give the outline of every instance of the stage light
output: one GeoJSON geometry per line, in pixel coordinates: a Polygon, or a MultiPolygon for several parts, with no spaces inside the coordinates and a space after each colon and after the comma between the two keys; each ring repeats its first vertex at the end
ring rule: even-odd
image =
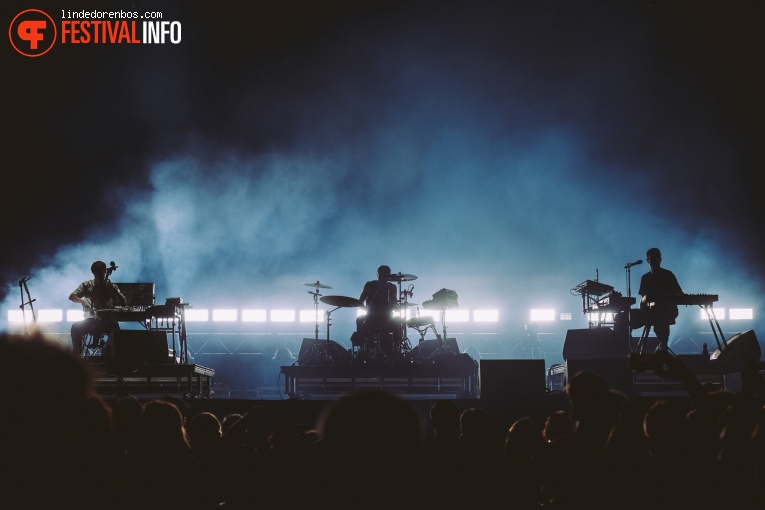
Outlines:
{"type": "Polygon", "coordinates": [[[205,309],[187,309],[185,312],[185,318],[187,322],[204,322],[209,321],[209,310],[205,309]]]}
{"type": "MultiPolygon", "coordinates": [[[[301,310],[299,313],[299,322],[310,323],[315,322],[317,317],[315,310],[301,310]]],[[[327,311],[319,309],[318,312],[318,322],[323,322],[327,311]]]]}
{"type": "Polygon", "coordinates": [[[212,312],[212,318],[213,322],[236,322],[238,313],[236,309],[214,309],[212,312]]]}
{"type": "MultiPolygon", "coordinates": [[[[8,310],[8,322],[13,323],[24,323],[24,315],[21,310],[8,310]]],[[[31,322],[31,312],[28,317],[27,322],[31,322]]]]}
{"type": "MultiPolygon", "coordinates": [[[[725,308],[710,308],[709,311],[712,312],[713,317],[717,319],[717,320],[721,320],[725,319],[725,308]]],[[[705,309],[701,308],[699,316],[701,320],[708,320],[709,318],[705,309]]]]}
{"type": "Polygon", "coordinates": [[[445,320],[448,322],[468,322],[470,318],[470,310],[451,309],[446,311],[445,320]]]}
{"type": "Polygon", "coordinates": [[[267,322],[267,311],[264,309],[243,309],[241,312],[241,318],[242,322],[267,322]]]}
{"type": "Polygon", "coordinates": [[[555,309],[531,309],[529,317],[530,317],[530,322],[553,322],[555,319],[555,309]]]}
{"type": "Polygon", "coordinates": [[[271,322],[295,322],[295,310],[270,310],[270,318],[271,322]]]}
{"type": "Polygon", "coordinates": [[[735,309],[729,309],[729,320],[753,320],[753,308],[735,309]]]}
{"type": "Polygon", "coordinates": [[[586,314],[589,324],[612,324],[614,320],[614,315],[610,312],[606,313],[590,312],[586,314]]]}
{"type": "Polygon", "coordinates": [[[473,310],[473,320],[476,322],[498,322],[498,310],[486,309],[488,310],[473,310]]]}
{"type": "Polygon", "coordinates": [[[357,311],[357,317],[361,317],[366,315],[366,310],[360,309],[358,310],[357,311]]]}
{"type": "Polygon", "coordinates": [[[409,309],[404,309],[406,310],[400,310],[394,311],[393,316],[395,317],[399,317],[405,319],[411,318],[411,314],[409,309]]]}
{"type": "Polygon", "coordinates": [[[419,314],[419,317],[427,317],[431,318],[435,322],[439,322],[440,320],[440,315],[441,315],[439,311],[427,310],[421,310],[419,314]]]}
{"type": "Polygon", "coordinates": [[[569,312],[565,313],[561,312],[559,316],[559,320],[564,321],[571,321],[572,319],[572,313],[569,312]]]}
{"type": "Polygon", "coordinates": [[[83,310],[73,310],[69,309],[71,310],[67,310],[66,316],[66,320],[69,322],[75,322],[83,320],[85,318],[83,310]]]}
{"type": "Polygon", "coordinates": [[[59,309],[45,309],[43,310],[39,310],[37,317],[38,322],[61,322],[63,319],[63,310],[59,309]]]}

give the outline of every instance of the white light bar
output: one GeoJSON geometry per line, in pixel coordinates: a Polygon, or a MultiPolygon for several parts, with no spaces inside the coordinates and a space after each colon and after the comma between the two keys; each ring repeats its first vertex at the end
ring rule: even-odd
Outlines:
{"type": "MultiPolygon", "coordinates": [[[[725,308],[711,308],[710,310],[712,314],[717,320],[721,320],[725,319],[725,308]]],[[[699,316],[701,320],[708,320],[709,316],[707,314],[706,310],[702,308],[699,316]]]]}
{"type": "Polygon", "coordinates": [[[476,322],[498,322],[498,310],[486,309],[488,310],[473,310],[473,320],[476,322]]]}
{"type": "Polygon", "coordinates": [[[402,310],[394,311],[393,316],[395,317],[399,317],[404,319],[408,319],[412,316],[409,309],[404,309],[406,310],[402,310]]]}
{"type": "MultiPolygon", "coordinates": [[[[20,310],[8,310],[8,322],[13,323],[24,323],[24,313],[20,310]]],[[[31,312],[26,320],[31,323],[31,312]]]]}
{"type": "MultiPolygon", "coordinates": [[[[299,321],[303,323],[311,323],[316,321],[317,315],[315,310],[300,310],[299,315],[299,321]]],[[[326,314],[326,310],[318,309],[318,322],[323,322],[326,314]]]]}
{"type": "Polygon", "coordinates": [[[753,308],[736,309],[732,308],[729,311],[729,320],[753,320],[753,308]]]}
{"type": "Polygon", "coordinates": [[[296,314],[295,315],[295,310],[270,310],[270,318],[271,322],[294,322],[296,314]]]}
{"type": "Polygon", "coordinates": [[[209,310],[205,309],[187,309],[185,312],[185,318],[187,322],[204,322],[209,321],[209,310]]]}
{"type": "Polygon", "coordinates": [[[590,312],[586,314],[589,322],[593,324],[608,323],[613,323],[614,319],[613,313],[609,312],[606,313],[590,312]]]}
{"type": "Polygon", "coordinates": [[[237,321],[238,311],[235,309],[213,309],[212,314],[212,320],[215,322],[233,322],[237,321]]]}
{"type": "Polygon", "coordinates": [[[38,322],[61,322],[63,319],[63,310],[59,309],[42,309],[38,311],[37,318],[38,322]]]}
{"type": "Polygon", "coordinates": [[[241,318],[242,322],[267,322],[267,310],[263,309],[242,309],[241,312],[241,318]]]}
{"type": "Polygon", "coordinates": [[[69,309],[71,310],[67,310],[66,316],[66,320],[69,322],[75,322],[83,320],[85,318],[83,310],[73,310],[69,309]]]}
{"type": "Polygon", "coordinates": [[[568,312],[561,312],[559,316],[559,320],[564,321],[571,321],[572,319],[572,313],[568,312]]]}
{"type": "Polygon", "coordinates": [[[551,322],[555,320],[555,309],[531,309],[529,317],[531,322],[551,322]]]}
{"type": "Polygon", "coordinates": [[[454,309],[449,309],[451,310],[446,310],[445,319],[447,322],[468,322],[470,318],[470,310],[454,309]]]}
{"type": "Polygon", "coordinates": [[[429,310],[421,310],[419,316],[422,317],[428,317],[432,318],[434,322],[439,322],[440,320],[440,313],[439,311],[429,310]]]}

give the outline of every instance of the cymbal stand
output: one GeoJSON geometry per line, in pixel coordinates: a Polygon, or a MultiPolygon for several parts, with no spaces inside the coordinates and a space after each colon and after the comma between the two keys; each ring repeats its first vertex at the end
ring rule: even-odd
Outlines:
{"type": "Polygon", "coordinates": [[[22,315],[24,326],[24,330],[25,336],[29,336],[30,334],[39,332],[39,328],[37,324],[34,309],[32,303],[37,299],[31,299],[27,284],[31,277],[23,277],[18,284],[20,288],[21,298],[21,303],[20,307],[22,311],[22,315]],[[32,324],[31,329],[27,324],[25,306],[29,306],[32,318],[32,324]],[[24,295],[26,291],[26,302],[24,295]]]}
{"type": "Polygon", "coordinates": [[[429,358],[434,358],[440,355],[446,351],[445,346],[445,340],[447,332],[447,327],[445,322],[446,308],[440,308],[440,314],[442,325],[443,336],[439,335],[436,329],[434,324],[428,327],[432,327],[438,341],[438,345],[429,358]]]}
{"type": "Polygon", "coordinates": [[[306,291],[313,296],[314,307],[315,315],[315,340],[318,341],[319,339],[319,325],[318,316],[319,318],[318,309],[318,305],[319,297],[323,295],[319,292],[319,288],[317,286],[315,291],[306,291]]]}
{"type": "Polygon", "coordinates": [[[401,291],[401,281],[398,281],[399,291],[399,311],[403,310],[403,314],[401,324],[402,331],[401,332],[401,349],[404,350],[411,348],[407,333],[406,314],[409,307],[408,302],[408,298],[413,297],[412,291],[414,287],[412,284],[408,289],[401,291]]]}
{"type": "Polygon", "coordinates": [[[426,325],[424,328],[421,326],[410,326],[414,329],[419,333],[420,337],[418,344],[419,346],[419,350],[418,357],[417,361],[423,361],[422,357],[423,353],[425,337],[427,333],[428,329],[433,329],[435,335],[440,338],[437,331],[435,327],[435,322],[430,322],[432,323],[426,325]]]}
{"type": "Polygon", "coordinates": [[[326,316],[326,321],[327,325],[326,330],[327,331],[326,340],[323,350],[318,342],[318,336],[316,341],[315,347],[319,348],[322,357],[321,362],[325,364],[331,364],[334,360],[330,353],[331,346],[330,337],[331,313],[342,307],[338,306],[332,310],[325,312],[326,316]]]}

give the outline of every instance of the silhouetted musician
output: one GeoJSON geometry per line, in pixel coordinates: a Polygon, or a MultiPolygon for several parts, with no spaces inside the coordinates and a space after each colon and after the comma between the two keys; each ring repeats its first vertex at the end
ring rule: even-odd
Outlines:
{"type": "MultiPolygon", "coordinates": [[[[106,333],[110,334],[113,329],[121,329],[113,311],[116,306],[122,306],[126,305],[126,299],[118,287],[109,280],[108,276],[111,272],[103,261],[95,261],[91,266],[91,271],[95,279],[83,281],[69,296],[70,301],[81,304],[87,316],[84,320],[73,323],[71,330],[73,352],[78,355],[82,353],[84,336],[89,333],[96,337],[106,333]]],[[[116,268],[112,263],[112,270],[116,268]]]]}
{"type": "Polygon", "coordinates": [[[393,326],[391,320],[394,306],[397,302],[397,290],[395,285],[389,281],[391,274],[390,266],[382,265],[377,268],[377,280],[369,281],[365,284],[359,299],[367,308],[367,315],[357,318],[357,329],[360,332],[373,331],[390,331],[393,326]]]}
{"type": "Polygon", "coordinates": [[[657,300],[652,302],[648,299],[652,296],[684,294],[674,274],[670,271],[661,267],[661,251],[657,248],[650,248],[645,255],[651,270],[642,276],[638,294],[642,296],[641,301],[641,312],[643,321],[647,328],[653,327],[654,332],[659,342],[658,350],[668,351],[668,343],[670,331],[670,325],[674,324],[678,314],[677,303],[670,300],[657,300]]]}

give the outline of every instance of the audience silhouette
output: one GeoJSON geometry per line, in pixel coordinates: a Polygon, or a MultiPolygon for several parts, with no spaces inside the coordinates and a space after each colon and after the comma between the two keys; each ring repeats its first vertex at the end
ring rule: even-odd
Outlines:
{"type": "Polygon", "coordinates": [[[571,408],[552,411],[544,417],[518,417],[503,434],[501,420],[476,406],[480,401],[435,400],[426,415],[406,399],[380,390],[361,390],[324,406],[306,424],[293,413],[270,414],[263,405],[237,413],[217,411],[209,401],[187,402],[169,397],[143,401],[129,396],[107,401],[96,395],[88,366],[69,352],[42,337],[0,336],[0,371],[11,384],[0,385],[0,502],[7,509],[137,509],[243,510],[253,508],[443,508],[467,505],[478,508],[589,508],[759,508],[765,477],[765,386],[757,363],[746,367],[738,394],[703,387],[683,362],[667,353],[661,376],[681,382],[687,393],[686,398],[631,398],[610,388],[603,377],[583,371],[571,379],[566,389],[571,408]]]}

